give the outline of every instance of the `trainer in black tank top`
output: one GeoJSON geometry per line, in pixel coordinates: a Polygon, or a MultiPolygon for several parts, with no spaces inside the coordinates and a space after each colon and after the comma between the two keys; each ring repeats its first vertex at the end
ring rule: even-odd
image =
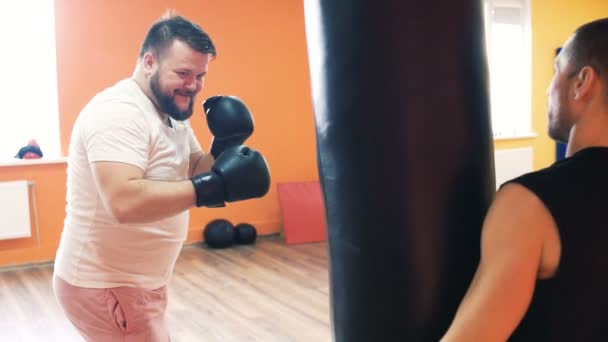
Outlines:
{"type": "Polygon", "coordinates": [[[561,257],[557,273],[552,279],[538,280],[532,302],[526,315],[512,336],[509,341],[596,341],[606,336],[608,329],[608,148],[600,147],[592,147],[580,151],[548,168],[527,174],[506,183],[519,183],[533,192],[544,204],[550,212],[559,230],[561,242],[561,257]]]}

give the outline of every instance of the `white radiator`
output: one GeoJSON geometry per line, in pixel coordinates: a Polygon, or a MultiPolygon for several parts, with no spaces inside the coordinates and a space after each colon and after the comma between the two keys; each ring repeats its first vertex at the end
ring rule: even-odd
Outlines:
{"type": "Polygon", "coordinates": [[[528,172],[533,171],[533,151],[532,147],[528,147],[524,148],[519,148],[496,150],[495,153],[495,166],[496,186],[497,188],[504,182],[528,172]]]}
{"type": "Polygon", "coordinates": [[[30,205],[29,198],[29,189],[30,183],[27,181],[12,181],[8,182],[0,182],[0,203],[3,203],[0,207],[0,240],[13,239],[18,238],[31,237],[30,205]]]}

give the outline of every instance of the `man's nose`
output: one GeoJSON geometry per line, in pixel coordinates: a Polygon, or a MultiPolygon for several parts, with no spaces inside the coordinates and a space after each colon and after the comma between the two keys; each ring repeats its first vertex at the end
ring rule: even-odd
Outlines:
{"type": "Polygon", "coordinates": [[[196,91],[197,87],[197,84],[196,79],[191,79],[186,82],[185,86],[187,90],[192,92],[196,91]]]}

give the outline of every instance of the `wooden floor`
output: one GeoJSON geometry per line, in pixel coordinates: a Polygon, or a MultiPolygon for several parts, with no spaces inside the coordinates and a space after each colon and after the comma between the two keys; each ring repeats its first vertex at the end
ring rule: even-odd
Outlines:
{"type": "MultiPolygon", "coordinates": [[[[287,342],[319,342],[330,341],[327,245],[323,243],[286,246],[279,237],[264,237],[252,246],[242,246],[221,250],[212,250],[196,245],[185,247],[178,261],[169,291],[168,319],[173,342],[205,341],[238,342],[242,341],[287,342]]],[[[82,341],[62,314],[54,298],[51,285],[52,265],[0,271],[0,341],[82,341]]]]}

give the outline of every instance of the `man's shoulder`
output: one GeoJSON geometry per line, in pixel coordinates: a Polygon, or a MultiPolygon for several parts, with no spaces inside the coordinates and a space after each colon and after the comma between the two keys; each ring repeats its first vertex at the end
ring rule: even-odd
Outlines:
{"type": "Polygon", "coordinates": [[[130,103],[137,104],[141,102],[143,94],[134,80],[130,78],[126,78],[121,80],[114,84],[104,89],[95,95],[89,103],[89,104],[110,103],[130,103]]]}
{"type": "Polygon", "coordinates": [[[87,122],[92,121],[112,121],[117,120],[146,121],[155,114],[153,106],[133,79],[127,78],[120,81],[96,94],[85,106],[79,115],[79,121],[83,121],[87,122]]]}
{"type": "Polygon", "coordinates": [[[505,244],[513,247],[517,245],[522,248],[532,240],[539,241],[543,241],[546,235],[555,225],[551,212],[542,199],[534,192],[530,189],[520,184],[514,183],[509,183],[504,186],[498,191],[489,211],[484,223],[484,235],[488,241],[494,241],[497,245],[505,244]]]}

